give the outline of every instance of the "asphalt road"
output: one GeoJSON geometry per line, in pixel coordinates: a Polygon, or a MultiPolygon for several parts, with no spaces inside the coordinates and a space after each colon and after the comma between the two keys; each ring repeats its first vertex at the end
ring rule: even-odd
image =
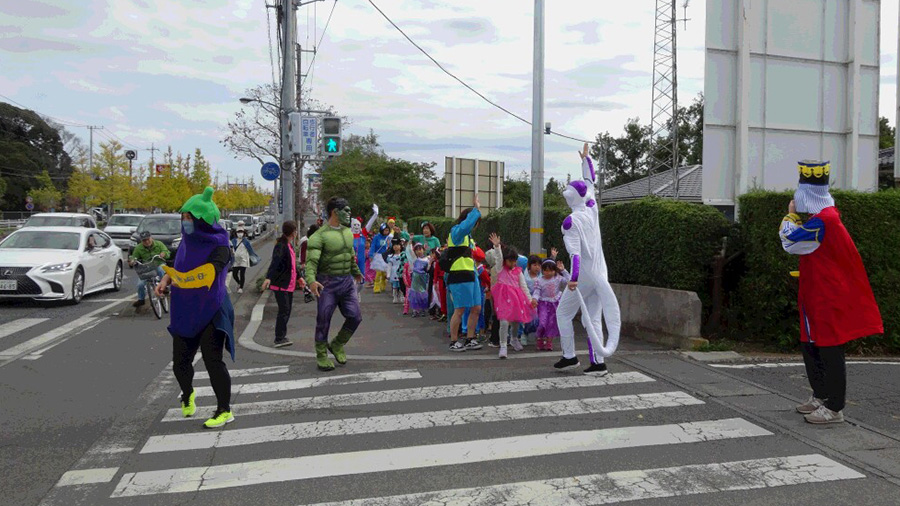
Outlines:
{"type": "MultiPolygon", "coordinates": [[[[126,269],[122,292],[103,292],[86,296],[80,305],[19,300],[0,301],[0,324],[27,321],[32,326],[0,338],[0,497],[0,504],[35,505],[51,490],[58,480],[128,408],[171,361],[171,348],[166,319],[157,320],[147,305],[138,315],[129,304],[136,299],[136,277],[131,269],[126,269]]],[[[258,253],[266,259],[272,254],[270,242],[258,247],[258,253]]],[[[248,271],[247,282],[251,286],[263,264],[248,271]]],[[[241,300],[232,292],[232,300],[241,300]]]]}
{"type": "MultiPolygon", "coordinates": [[[[623,338],[621,352],[609,362],[612,374],[602,377],[555,373],[549,366],[555,356],[528,351],[508,361],[495,360],[492,349],[449,356],[438,323],[401,317],[383,296],[363,296],[364,323],[350,345],[351,362],[328,374],[318,372],[309,356],[312,304],[297,303],[290,329],[297,343],[281,356],[267,348],[273,310],[251,290],[235,298],[239,334],[253,318],[262,320],[255,351],[239,346],[232,370],[234,423],[217,432],[199,428],[215,401],[200,362],[195,382],[200,410],[191,420],[180,417],[177,387],[169,369],[170,347],[164,324],[149,314],[111,309],[102,322],[30,360],[20,359],[0,368],[0,503],[22,505],[162,505],[181,504],[256,505],[357,504],[361,505],[478,504],[604,504],[630,501],[648,505],[809,505],[832,504],[896,505],[900,492],[900,442],[854,424],[831,427],[811,427],[792,411],[794,393],[749,382],[733,371],[709,366],[623,338]],[[380,360],[353,360],[353,354],[382,355],[380,360]]],[[[247,277],[250,285],[263,264],[247,277]]],[[[268,259],[271,245],[259,252],[268,259]]]]}

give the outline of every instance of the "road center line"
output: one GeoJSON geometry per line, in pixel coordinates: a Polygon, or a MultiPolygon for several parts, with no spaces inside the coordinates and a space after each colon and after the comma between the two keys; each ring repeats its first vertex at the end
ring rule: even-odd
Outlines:
{"type": "Polygon", "coordinates": [[[49,318],[22,318],[0,325],[0,339],[24,330],[49,320],[49,318]]]}

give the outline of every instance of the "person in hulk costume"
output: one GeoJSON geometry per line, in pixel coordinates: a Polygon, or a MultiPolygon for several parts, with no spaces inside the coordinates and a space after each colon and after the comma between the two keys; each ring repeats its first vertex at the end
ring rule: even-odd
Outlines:
{"type": "Polygon", "coordinates": [[[333,197],[326,204],[327,220],[320,229],[309,238],[307,249],[306,277],[307,283],[313,293],[318,299],[315,345],[317,366],[320,371],[330,371],[336,368],[328,356],[329,350],[339,365],[346,365],[347,359],[344,347],[349,341],[362,320],[356,283],[362,283],[363,275],[355,258],[353,243],[354,239],[353,234],[349,226],[351,222],[351,209],[346,199],[333,197]],[[341,329],[329,344],[328,337],[332,316],[338,307],[346,320],[341,329]]]}

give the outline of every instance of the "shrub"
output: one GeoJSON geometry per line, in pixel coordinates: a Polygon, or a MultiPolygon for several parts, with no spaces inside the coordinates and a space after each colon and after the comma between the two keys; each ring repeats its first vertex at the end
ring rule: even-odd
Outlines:
{"type": "MultiPolygon", "coordinates": [[[[755,192],[740,197],[740,240],[737,246],[743,253],[741,264],[737,271],[740,277],[729,308],[729,332],[735,337],[772,341],[785,349],[795,347],[798,341],[799,321],[797,310],[797,281],[789,276],[789,272],[798,268],[798,258],[783,251],[777,236],[777,228],[786,212],[793,193],[755,192]]],[[[900,191],[887,191],[872,193],[833,191],[843,221],[863,259],[885,326],[885,335],[853,341],[851,352],[900,352],[900,281],[900,232],[900,191]]]]}

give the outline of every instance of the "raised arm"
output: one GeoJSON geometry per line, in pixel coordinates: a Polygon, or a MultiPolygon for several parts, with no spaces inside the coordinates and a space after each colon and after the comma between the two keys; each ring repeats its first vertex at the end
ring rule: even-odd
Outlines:
{"type": "Polygon", "coordinates": [[[368,221],[365,226],[364,230],[370,230],[371,228],[374,224],[379,214],[379,209],[377,205],[373,204],[372,208],[373,212],[373,214],[368,221]]]}

